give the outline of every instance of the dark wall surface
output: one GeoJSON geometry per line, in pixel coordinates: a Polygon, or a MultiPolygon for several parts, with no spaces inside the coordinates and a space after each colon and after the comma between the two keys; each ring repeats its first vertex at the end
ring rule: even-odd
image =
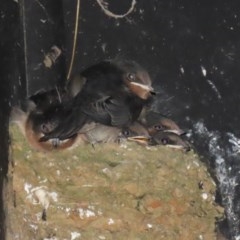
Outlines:
{"type": "MultiPolygon", "coordinates": [[[[113,0],[104,2],[109,3],[104,12],[96,0],[81,1],[75,59],[71,75],[82,70],[86,67],[102,60],[118,56],[125,57],[135,60],[149,70],[158,94],[153,106],[154,110],[173,118],[184,128],[188,129],[190,138],[199,153],[205,156],[218,182],[220,200],[226,209],[227,223],[221,228],[228,227],[228,239],[236,239],[240,232],[240,198],[239,194],[240,168],[239,158],[240,140],[239,114],[240,86],[239,80],[240,70],[240,2],[236,0],[230,1],[221,1],[217,0],[207,1],[198,0],[194,1],[180,0],[138,0],[128,15],[122,18],[108,16],[113,14],[122,15],[127,12],[135,1],[127,0],[123,1],[113,0]]],[[[31,95],[42,89],[50,89],[63,84],[66,80],[66,74],[69,69],[73,43],[77,1],[59,0],[24,0],[9,2],[10,12],[19,7],[21,15],[19,23],[21,28],[20,34],[13,28],[11,37],[7,39],[5,44],[11,44],[9,49],[5,48],[5,54],[11,56],[9,61],[8,68],[4,68],[5,79],[8,71],[11,76],[16,75],[13,87],[15,94],[14,102],[18,102],[19,96],[24,96],[27,89],[27,95],[31,95]],[[46,68],[43,63],[44,56],[54,44],[62,50],[62,55],[51,68],[46,68]],[[12,60],[16,64],[15,71],[11,70],[12,60]],[[14,49],[18,49],[18,54],[13,54],[14,49]],[[11,43],[12,36],[15,40],[11,43]]],[[[9,15],[7,21],[14,22],[9,15]]],[[[14,19],[18,16],[16,11],[14,19]]]]}
{"type": "Polygon", "coordinates": [[[19,19],[20,19],[19,12],[19,6],[13,1],[4,0],[0,2],[0,56],[0,79],[1,83],[0,88],[0,136],[1,134],[0,143],[0,190],[1,194],[0,199],[0,239],[5,239],[5,227],[6,211],[4,202],[6,190],[4,187],[7,183],[8,164],[9,154],[9,139],[8,128],[10,108],[14,94],[16,99],[19,98],[18,94],[24,96],[23,92],[20,94],[21,91],[24,91],[25,87],[18,88],[21,86],[20,79],[20,68],[21,61],[19,39],[20,30],[19,19]],[[15,88],[12,86],[15,85],[15,88]]]}

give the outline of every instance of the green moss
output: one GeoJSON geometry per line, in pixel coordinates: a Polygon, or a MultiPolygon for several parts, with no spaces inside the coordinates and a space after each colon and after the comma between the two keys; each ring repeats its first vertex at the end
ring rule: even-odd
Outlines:
{"type": "Polygon", "coordinates": [[[16,209],[9,203],[9,214],[13,224],[20,226],[11,234],[19,234],[24,239],[43,239],[53,235],[60,239],[71,239],[71,232],[81,232],[81,239],[165,239],[200,239],[200,235],[205,239],[216,239],[215,232],[215,219],[223,216],[223,210],[214,203],[215,185],[205,166],[193,151],[186,153],[160,146],[147,148],[131,143],[125,145],[111,144],[96,145],[94,149],[91,145],[80,146],[75,149],[59,152],[43,153],[31,149],[25,139],[16,127],[11,128],[13,156],[15,164],[13,175],[13,188],[16,194],[16,209]],[[35,215],[42,212],[44,203],[35,205],[33,199],[37,202],[39,199],[33,187],[39,187],[44,190],[50,203],[47,212],[47,220],[45,223],[35,215]],[[52,197],[51,193],[58,193],[57,201],[52,197]],[[200,180],[203,184],[203,189],[198,188],[200,180]],[[31,186],[27,191],[26,185],[31,186]]]}

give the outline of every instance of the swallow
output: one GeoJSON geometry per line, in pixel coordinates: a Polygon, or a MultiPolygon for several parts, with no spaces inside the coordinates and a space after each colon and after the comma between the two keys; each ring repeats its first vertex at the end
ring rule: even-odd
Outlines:
{"type": "Polygon", "coordinates": [[[34,103],[34,108],[38,109],[39,110],[46,110],[51,106],[57,106],[61,104],[61,103],[65,103],[69,101],[79,93],[82,89],[86,81],[86,79],[79,75],[77,75],[73,77],[73,78],[66,82],[65,86],[55,86],[55,88],[48,90],[43,90],[43,89],[30,96],[27,103],[31,102],[34,103]]]}
{"type": "Polygon", "coordinates": [[[174,133],[180,136],[185,134],[186,132],[179,127],[174,121],[168,118],[162,117],[156,123],[148,127],[148,131],[150,135],[153,135],[160,131],[165,132],[174,133]]]}
{"type": "Polygon", "coordinates": [[[150,105],[150,108],[148,107],[143,108],[143,109],[139,117],[138,121],[149,129],[149,132],[153,134],[158,131],[172,132],[178,135],[184,135],[186,132],[182,129],[179,126],[176,122],[169,118],[165,116],[158,112],[153,111],[150,105]]]}
{"type": "Polygon", "coordinates": [[[148,128],[136,121],[130,125],[126,128],[122,128],[109,126],[94,122],[88,123],[90,124],[85,124],[79,133],[79,137],[81,138],[81,142],[89,143],[93,145],[100,143],[118,143],[122,141],[122,140],[133,141],[141,145],[148,146],[164,145],[165,146],[178,149],[182,149],[186,151],[190,151],[190,146],[188,142],[184,140],[180,136],[173,132],[165,131],[156,131],[153,135],[149,134],[148,128]]]}
{"type": "Polygon", "coordinates": [[[36,150],[41,151],[47,152],[55,150],[61,150],[66,149],[71,147],[75,144],[77,140],[77,136],[75,136],[71,138],[64,141],[60,141],[57,139],[51,139],[45,142],[39,142],[39,138],[43,136],[43,132],[38,123],[35,119],[37,113],[33,110],[26,112],[21,109],[18,107],[14,107],[11,113],[10,122],[17,124],[20,129],[21,132],[24,136],[31,147],[36,150]]]}
{"type": "Polygon", "coordinates": [[[94,122],[92,122],[84,125],[79,132],[79,136],[81,137],[81,142],[83,141],[86,143],[90,143],[93,145],[100,143],[119,143],[125,140],[128,140],[129,137],[139,136],[139,137],[143,135],[143,136],[148,137],[147,131],[143,128],[137,128],[141,130],[140,131],[136,130],[136,125],[139,123],[133,123],[133,124],[126,128],[122,128],[109,126],[94,122]],[[142,131],[142,129],[144,129],[144,131],[142,131]]]}
{"type": "Polygon", "coordinates": [[[29,97],[29,98],[27,103],[31,102],[34,104],[34,108],[38,109],[39,110],[45,110],[50,106],[57,105],[63,102],[64,102],[68,101],[70,97],[67,92],[64,88],[56,87],[56,88],[48,90],[48,91],[43,90],[39,91],[33,95],[29,97]]]}
{"type": "MultiPolygon", "coordinates": [[[[140,144],[140,145],[151,146],[162,145],[173,148],[182,149],[186,151],[188,151],[191,149],[189,143],[181,138],[181,136],[182,135],[176,134],[180,132],[179,131],[177,127],[177,133],[176,132],[176,128],[177,124],[173,129],[173,130],[166,129],[161,126],[160,127],[157,125],[162,124],[162,121],[160,121],[160,123],[152,125],[154,126],[147,127],[138,122],[129,127],[135,134],[135,136],[132,136],[128,137],[129,142],[130,141],[134,141],[140,144]]],[[[170,123],[172,123],[171,120],[170,123]]],[[[173,126],[175,125],[170,125],[173,126]]]]}
{"type": "Polygon", "coordinates": [[[151,137],[150,145],[163,145],[172,148],[181,149],[187,152],[191,150],[190,144],[186,141],[184,140],[178,135],[172,132],[169,132],[159,131],[151,137]]]}
{"type": "Polygon", "coordinates": [[[37,109],[33,109],[34,104],[29,102],[30,109],[27,113],[18,107],[14,107],[12,110],[11,117],[10,121],[17,124],[31,147],[36,150],[45,152],[54,151],[58,150],[71,149],[83,144],[91,144],[93,145],[101,143],[118,143],[124,140],[127,140],[127,137],[136,136],[138,132],[128,129],[120,129],[122,128],[108,126],[94,122],[85,123],[78,134],[68,139],[62,141],[58,139],[50,139],[44,142],[38,140],[47,132],[51,131],[51,129],[55,127],[51,125],[55,122],[53,121],[47,125],[46,121],[39,119],[38,115],[42,116],[41,114],[41,110],[37,109]],[[45,121],[45,124],[39,124],[45,121]]]}
{"type": "Polygon", "coordinates": [[[128,137],[129,142],[130,141],[133,141],[139,143],[140,145],[149,146],[163,145],[167,147],[178,149],[181,149],[187,152],[191,150],[191,148],[188,142],[183,140],[180,136],[174,133],[166,132],[158,132],[153,136],[149,137],[143,136],[138,136],[128,137]]]}
{"type": "MultiPolygon", "coordinates": [[[[52,138],[56,138],[63,140],[76,135],[87,121],[97,122],[104,125],[122,128],[131,125],[139,116],[144,106],[151,100],[155,93],[152,87],[152,82],[148,72],[135,62],[126,60],[115,60],[111,61],[104,61],[90,67],[85,70],[81,73],[79,78],[84,80],[84,82],[74,94],[74,98],[62,107],[63,116],[53,131],[46,133],[44,137],[39,140],[42,141],[46,141],[52,138]]],[[[51,115],[55,115],[56,111],[52,109],[45,112],[44,114],[47,115],[48,122],[52,122],[51,115]]]]}
{"type": "Polygon", "coordinates": [[[121,128],[109,126],[101,124],[94,122],[93,122],[89,124],[85,124],[83,128],[81,129],[80,134],[82,133],[84,140],[85,138],[87,142],[92,144],[93,145],[100,143],[111,143],[118,142],[121,136],[121,132],[122,132],[121,128]],[[87,130],[85,130],[85,126],[87,126],[88,125],[93,125],[95,126],[87,130]]]}

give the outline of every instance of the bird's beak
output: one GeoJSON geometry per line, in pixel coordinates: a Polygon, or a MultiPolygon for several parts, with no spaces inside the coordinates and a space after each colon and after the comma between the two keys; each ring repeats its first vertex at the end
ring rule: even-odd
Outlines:
{"type": "Polygon", "coordinates": [[[186,151],[187,152],[191,150],[191,147],[190,146],[186,144],[187,145],[183,144],[185,145],[175,145],[167,144],[164,146],[171,148],[182,150],[186,151]]]}
{"type": "Polygon", "coordinates": [[[130,82],[129,85],[129,87],[133,93],[134,93],[141,98],[145,100],[149,98],[148,97],[152,95],[156,95],[156,94],[153,88],[150,86],[143,84],[135,82],[130,82]]]}
{"type": "Polygon", "coordinates": [[[150,140],[150,138],[145,136],[136,136],[132,137],[128,137],[127,140],[136,142],[142,145],[148,145],[148,144],[150,140]]]}
{"type": "Polygon", "coordinates": [[[186,134],[186,132],[181,129],[167,129],[169,130],[164,130],[164,132],[174,133],[175,134],[179,136],[186,134]]]}

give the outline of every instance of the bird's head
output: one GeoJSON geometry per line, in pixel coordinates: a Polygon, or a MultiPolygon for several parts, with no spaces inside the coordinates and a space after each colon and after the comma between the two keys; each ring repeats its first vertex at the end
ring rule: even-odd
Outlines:
{"type": "Polygon", "coordinates": [[[172,120],[168,118],[161,118],[158,122],[149,127],[148,130],[150,135],[153,135],[160,131],[168,132],[178,134],[176,135],[181,135],[185,134],[185,131],[184,131],[172,120]]]}
{"type": "Polygon", "coordinates": [[[59,125],[61,118],[60,114],[60,110],[59,108],[54,106],[55,107],[51,107],[45,111],[39,110],[37,109],[31,112],[29,116],[29,121],[33,122],[32,123],[32,127],[35,132],[40,132],[38,133],[46,134],[51,132],[59,125]]]}
{"type": "Polygon", "coordinates": [[[133,122],[128,128],[122,130],[122,134],[126,137],[128,141],[132,141],[144,146],[148,145],[151,138],[148,133],[147,129],[144,126],[137,122],[133,122]]]}
{"type": "Polygon", "coordinates": [[[140,98],[144,100],[146,100],[150,97],[155,94],[154,90],[152,86],[152,82],[151,77],[150,77],[148,72],[144,69],[137,63],[133,61],[127,60],[119,60],[115,62],[117,63],[116,64],[123,72],[123,77],[125,85],[127,86],[130,91],[131,92],[140,98]]]}
{"type": "Polygon", "coordinates": [[[26,120],[25,129],[25,135],[30,145],[37,149],[41,151],[45,151],[61,150],[69,148],[76,142],[77,138],[77,136],[73,136],[72,138],[62,141],[57,138],[46,140],[48,141],[39,141],[40,138],[44,137],[44,134],[52,131],[57,126],[57,122],[52,119],[47,120],[46,115],[44,115],[42,111],[38,110],[33,110],[35,111],[30,112],[26,120]]]}
{"type": "Polygon", "coordinates": [[[152,137],[150,145],[163,145],[168,147],[177,149],[181,149],[185,151],[190,151],[191,149],[190,145],[187,141],[183,140],[180,136],[174,133],[169,132],[165,132],[159,131],[161,132],[158,132],[153,136],[152,137]]]}

